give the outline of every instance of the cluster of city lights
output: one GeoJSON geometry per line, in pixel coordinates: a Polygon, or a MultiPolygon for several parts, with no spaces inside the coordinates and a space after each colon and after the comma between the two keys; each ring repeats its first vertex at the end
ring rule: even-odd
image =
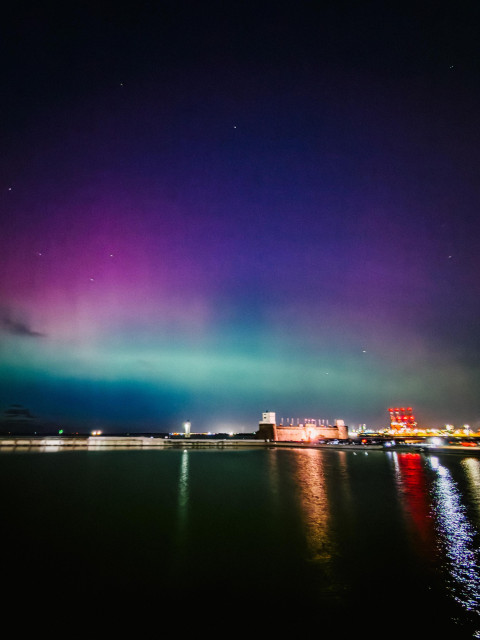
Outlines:
{"type": "Polygon", "coordinates": [[[388,409],[390,422],[389,428],[382,429],[375,431],[367,428],[365,424],[359,426],[359,428],[350,430],[352,434],[373,434],[375,433],[387,436],[455,436],[459,437],[472,436],[480,436],[480,431],[473,430],[469,424],[465,424],[461,427],[456,427],[452,424],[448,423],[441,427],[431,428],[419,428],[414,416],[412,407],[396,407],[388,409]]]}
{"type": "Polygon", "coordinates": [[[406,428],[406,427],[398,429],[392,429],[392,428],[384,430],[384,433],[389,434],[420,435],[457,435],[462,436],[475,435],[470,426],[471,425],[466,424],[459,428],[455,428],[455,426],[451,424],[447,424],[440,428],[420,429],[419,428],[411,429],[406,428]]]}
{"type": "Polygon", "coordinates": [[[419,429],[415,420],[412,407],[396,407],[388,409],[390,418],[390,429],[385,430],[384,433],[390,435],[400,435],[423,436],[436,435],[459,436],[468,436],[473,435],[469,424],[465,424],[460,428],[456,428],[451,424],[445,424],[442,428],[428,429],[419,429]]]}

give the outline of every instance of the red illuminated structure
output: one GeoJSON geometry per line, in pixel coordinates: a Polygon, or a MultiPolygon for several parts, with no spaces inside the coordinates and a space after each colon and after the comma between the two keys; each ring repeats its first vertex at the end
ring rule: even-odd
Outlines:
{"type": "Polygon", "coordinates": [[[415,420],[415,417],[412,412],[414,410],[410,407],[397,407],[395,408],[389,408],[390,422],[391,429],[399,430],[403,429],[408,430],[412,430],[416,428],[417,424],[415,420]]]}

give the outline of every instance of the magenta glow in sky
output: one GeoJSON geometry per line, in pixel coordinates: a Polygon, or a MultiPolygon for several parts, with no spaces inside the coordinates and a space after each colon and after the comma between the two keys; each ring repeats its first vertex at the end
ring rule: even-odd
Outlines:
{"type": "Polygon", "coordinates": [[[287,4],[276,3],[268,16],[243,3],[219,14],[216,7],[127,5],[119,12],[102,4],[52,13],[46,8],[12,9],[5,41],[7,64],[1,164],[1,405],[22,404],[45,421],[133,430],[171,430],[190,418],[193,430],[255,429],[261,410],[275,410],[279,416],[320,417],[379,427],[386,423],[388,405],[409,404],[424,425],[479,423],[478,368],[479,257],[478,94],[469,22],[476,10],[472,4],[448,29],[419,9],[387,9],[377,2],[368,8],[324,10],[300,3],[293,19],[287,4]]]}

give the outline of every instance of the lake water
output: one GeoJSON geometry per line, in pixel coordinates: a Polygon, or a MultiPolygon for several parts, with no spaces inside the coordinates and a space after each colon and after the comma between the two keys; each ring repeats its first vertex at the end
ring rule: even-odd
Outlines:
{"type": "Polygon", "coordinates": [[[281,620],[314,620],[320,627],[328,622],[343,630],[367,628],[369,637],[382,637],[403,627],[407,635],[449,633],[457,637],[480,637],[480,528],[480,458],[449,454],[434,456],[407,452],[242,448],[231,450],[144,450],[36,452],[1,452],[0,457],[2,580],[13,600],[27,597],[36,602],[62,604],[115,602],[120,609],[129,605],[164,612],[186,610],[215,616],[228,610],[234,620],[254,612],[268,615],[272,629],[281,628],[281,620]]]}

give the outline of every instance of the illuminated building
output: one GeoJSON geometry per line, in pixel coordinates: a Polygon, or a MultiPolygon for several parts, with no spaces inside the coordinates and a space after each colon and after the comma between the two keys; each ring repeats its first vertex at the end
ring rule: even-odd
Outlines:
{"type": "Polygon", "coordinates": [[[413,414],[413,409],[410,407],[398,407],[394,408],[390,408],[388,409],[390,417],[390,428],[393,430],[412,430],[417,428],[417,424],[415,420],[415,416],[413,414]]]}
{"type": "Polygon", "coordinates": [[[290,423],[286,425],[281,424],[277,426],[275,412],[266,411],[262,415],[262,419],[259,423],[259,428],[256,438],[272,441],[300,441],[309,442],[321,438],[344,439],[348,439],[348,429],[343,420],[336,420],[334,425],[324,424],[320,424],[325,421],[304,418],[301,423],[297,418],[297,424],[294,424],[294,419],[289,419],[290,423]]]}

